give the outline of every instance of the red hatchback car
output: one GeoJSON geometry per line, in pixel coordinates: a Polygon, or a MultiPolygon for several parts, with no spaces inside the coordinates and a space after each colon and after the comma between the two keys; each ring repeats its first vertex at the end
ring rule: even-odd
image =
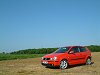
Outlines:
{"type": "Polygon", "coordinates": [[[84,64],[90,65],[91,63],[91,54],[90,50],[86,47],[82,46],[69,46],[67,47],[62,47],[58,49],[54,52],[50,54],[48,54],[42,57],[41,62],[42,65],[47,66],[51,66],[55,67],[58,66],[62,69],[66,69],[69,65],[84,64]]]}

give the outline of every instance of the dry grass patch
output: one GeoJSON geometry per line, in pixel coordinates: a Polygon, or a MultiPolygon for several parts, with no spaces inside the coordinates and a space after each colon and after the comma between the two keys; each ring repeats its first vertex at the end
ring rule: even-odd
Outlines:
{"type": "Polygon", "coordinates": [[[90,65],[84,65],[74,66],[64,70],[62,70],[58,68],[45,68],[45,67],[41,65],[40,60],[42,58],[36,58],[22,59],[12,60],[0,61],[0,75],[81,75],[79,74],[84,75],[100,75],[100,55],[99,57],[100,53],[100,52],[94,52],[96,53],[92,53],[93,60],[94,64],[90,65]]]}

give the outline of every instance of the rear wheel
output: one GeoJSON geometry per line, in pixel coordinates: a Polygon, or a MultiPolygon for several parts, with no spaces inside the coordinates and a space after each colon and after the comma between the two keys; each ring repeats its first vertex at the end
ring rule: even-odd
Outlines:
{"type": "Polygon", "coordinates": [[[66,69],[68,66],[68,62],[66,60],[62,60],[60,63],[60,69],[66,69]]]}
{"type": "Polygon", "coordinates": [[[91,65],[91,58],[88,58],[86,61],[86,65],[91,65]]]}

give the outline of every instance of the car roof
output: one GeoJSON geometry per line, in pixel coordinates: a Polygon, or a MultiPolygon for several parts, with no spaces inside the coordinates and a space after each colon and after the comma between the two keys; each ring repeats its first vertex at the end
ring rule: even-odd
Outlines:
{"type": "Polygon", "coordinates": [[[67,47],[85,47],[83,46],[64,46],[67,47]]]}

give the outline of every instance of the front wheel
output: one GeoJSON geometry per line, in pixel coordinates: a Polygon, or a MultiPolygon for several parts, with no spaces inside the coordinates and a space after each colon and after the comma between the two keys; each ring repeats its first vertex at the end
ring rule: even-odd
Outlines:
{"type": "Polygon", "coordinates": [[[66,69],[68,66],[68,62],[66,60],[62,60],[60,63],[60,69],[66,69]]]}
{"type": "Polygon", "coordinates": [[[91,65],[91,59],[89,57],[86,61],[86,65],[91,65]]]}

